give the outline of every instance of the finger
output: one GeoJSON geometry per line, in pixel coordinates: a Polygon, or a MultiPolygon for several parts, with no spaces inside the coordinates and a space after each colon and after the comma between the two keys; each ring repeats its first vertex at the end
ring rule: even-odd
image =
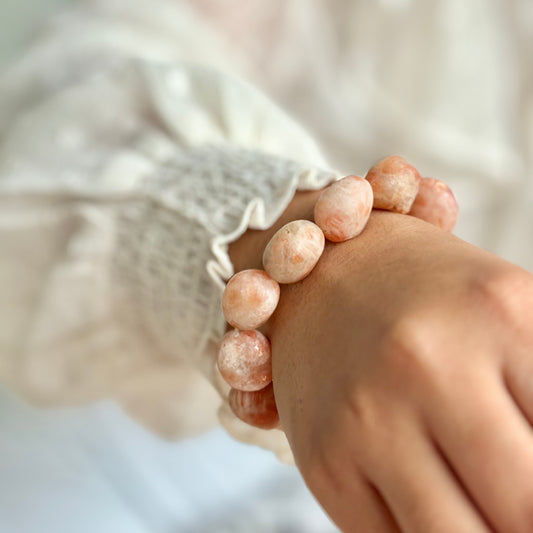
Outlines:
{"type": "Polygon", "coordinates": [[[475,373],[465,369],[461,380],[462,386],[458,386],[453,390],[442,391],[438,402],[428,403],[428,417],[432,432],[441,450],[475,502],[496,531],[517,533],[533,531],[533,431],[506,390],[501,377],[488,366],[486,372],[479,368],[475,373]]]}
{"type": "Polygon", "coordinates": [[[307,485],[328,514],[341,530],[348,532],[401,533],[378,491],[364,479],[358,475],[352,476],[347,475],[347,466],[332,467],[330,462],[328,466],[320,468],[320,472],[315,471],[312,479],[304,475],[307,485]]]}
{"type": "Polygon", "coordinates": [[[390,441],[385,458],[376,465],[374,472],[367,472],[372,482],[376,484],[402,530],[411,533],[489,533],[490,529],[434,445],[431,439],[419,422],[408,417],[396,416],[394,433],[402,436],[390,441]]]}

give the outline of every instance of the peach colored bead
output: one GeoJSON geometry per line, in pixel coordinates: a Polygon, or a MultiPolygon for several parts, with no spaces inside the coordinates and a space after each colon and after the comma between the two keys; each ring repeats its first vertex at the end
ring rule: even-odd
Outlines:
{"type": "Polygon", "coordinates": [[[399,156],[391,156],[381,161],[370,169],[366,177],[372,187],[374,195],[374,207],[405,214],[409,212],[417,194],[420,180],[420,176],[416,168],[409,164],[406,160],[399,156]]]}
{"type": "Polygon", "coordinates": [[[271,347],[268,338],[256,330],[244,331],[234,330],[226,333],[221,341],[217,356],[217,362],[221,375],[230,386],[241,391],[254,391],[262,389],[272,381],[271,347]]]}
{"type": "Polygon", "coordinates": [[[446,184],[439,180],[432,178],[422,178],[419,188],[418,194],[409,213],[411,215],[426,221],[446,231],[452,231],[457,221],[458,215],[458,206],[452,191],[446,184]]]}
{"type": "Polygon", "coordinates": [[[317,263],[324,249],[325,239],[322,230],[313,222],[306,220],[295,220],[285,225],[275,233],[265,248],[263,256],[263,266],[271,277],[281,283],[293,283],[301,280],[309,274],[317,263]]]}
{"type": "Polygon", "coordinates": [[[223,312],[228,323],[239,330],[251,330],[257,328],[268,320],[274,311],[279,301],[280,291],[279,284],[264,271],[257,269],[248,269],[237,273],[229,280],[225,288],[222,299],[223,312]]]}
{"type": "Polygon", "coordinates": [[[249,392],[232,389],[229,394],[229,403],[230,407],[236,416],[243,421],[253,426],[263,429],[272,429],[280,427],[280,423],[272,383],[266,387],[258,391],[249,392]]]}
{"type": "Polygon", "coordinates": [[[333,183],[322,192],[315,205],[314,214],[315,222],[322,230],[328,240],[334,242],[343,242],[359,235],[367,224],[373,205],[373,192],[370,183],[366,180],[357,176],[347,176],[333,183]]]}

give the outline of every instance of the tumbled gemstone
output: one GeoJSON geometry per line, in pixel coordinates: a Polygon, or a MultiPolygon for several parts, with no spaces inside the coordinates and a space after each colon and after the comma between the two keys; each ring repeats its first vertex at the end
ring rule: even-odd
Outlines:
{"type": "Polygon", "coordinates": [[[420,180],[420,176],[416,168],[410,164],[403,158],[399,156],[391,156],[379,162],[370,169],[366,177],[372,187],[374,195],[374,208],[383,209],[405,214],[409,212],[417,194],[420,180]]]}
{"type": "Polygon", "coordinates": [[[315,223],[320,227],[328,240],[334,242],[343,242],[359,235],[367,224],[373,205],[373,192],[370,183],[366,180],[357,176],[347,176],[330,185],[322,192],[315,205],[314,214],[315,223]]]}
{"type": "Polygon", "coordinates": [[[458,215],[458,205],[451,189],[442,181],[432,178],[422,178],[419,186],[419,190],[409,214],[426,221],[446,231],[452,231],[457,221],[458,215]]]}
{"type": "Polygon", "coordinates": [[[225,380],[232,388],[244,391],[254,391],[262,389],[272,381],[271,349],[270,342],[267,337],[257,330],[249,330],[243,331],[233,330],[226,333],[221,341],[217,355],[217,363],[221,374],[225,380]]]}
{"type": "Polygon", "coordinates": [[[322,230],[313,222],[306,220],[295,220],[285,225],[275,233],[265,248],[263,256],[263,266],[271,277],[281,283],[292,283],[302,280],[310,273],[318,261],[324,249],[325,239],[322,230]]]}
{"type": "Polygon", "coordinates": [[[265,271],[257,269],[249,269],[238,272],[228,282],[225,288],[222,299],[223,312],[228,323],[239,330],[251,330],[257,328],[268,320],[274,311],[279,300],[280,290],[278,282],[271,278],[265,271]]]}
{"type": "Polygon", "coordinates": [[[272,383],[260,390],[251,392],[232,389],[229,394],[229,405],[236,416],[243,421],[253,426],[263,429],[272,429],[280,427],[280,422],[274,395],[273,387],[272,383]]]}

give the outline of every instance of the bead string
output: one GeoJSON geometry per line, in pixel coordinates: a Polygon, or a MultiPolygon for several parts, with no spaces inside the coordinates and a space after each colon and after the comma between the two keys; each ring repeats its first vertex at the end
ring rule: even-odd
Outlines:
{"type": "Polygon", "coordinates": [[[263,429],[281,428],[273,390],[271,345],[269,339],[256,329],[267,322],[277,307],[280,295],[280,283],[294,283],[308,276],[319,260],[325,247],[325,239],[335,243],[344,242],[357,236],[364,230],[373,208],[412,215],[435,225],[446,231],[452,231],[458,216],[457,203],[451,190],[444,182],[431,178],[422,178],[416,168],[399,156],[391,156],[381,161],[370,169],[365,178],[350,175],[332,183],[321,193],[314,207],[314,221],[296,220],[285,225],[274,234],[264,250],[263,259],[264,270],[250,269],[236,273],[228,282],[223,293],[222,304],[225,318],[234,329],[226,333],[220,342],[217,355],[217,364],[222,376],[231,387],[228,400],[233,413],[243,421],[263,429]]]}

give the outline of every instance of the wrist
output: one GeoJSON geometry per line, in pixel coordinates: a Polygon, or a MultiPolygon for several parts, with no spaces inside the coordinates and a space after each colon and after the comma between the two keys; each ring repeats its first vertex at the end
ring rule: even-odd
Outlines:
{"type": "MultiPolygon", "coordinates": [[[[415,251],[410,244],[409,233],[391,226],[392,219],[398,219],[392,226],[413,226],[413,217],[406,217],[420,192],[420,204],[441,207],[443,216],[434,221],[435,225],[455,221],[456,213],[444,205],[443,199],[450,189],[436,180],[420,189],[421,178],[417,170],[399,157],[391,157],[374,166],[365,179],[351,174],[328,186],[325,190],[296,194],[279,219],[267,231],[249,231],[231,246],[230,258],[237,273],[229,280],[224,292],[222,304],[227,323],[237,329],[224,334],[217,357],[220,372],[232,388],[228,400],[237,417],[257,427],[272,429],[279,420],[272,382],[273,375],[278,373],[273,367],[272,351],[292,320],[310,315],[315,322],[329,324],[326,329],[339,330],[339,317],[343,326],[333,338],[346,338],[360,320],[366,318],[368,326],[366,333],[382,330],[398,305],[389,298],[404,300],[404,283],[390,285],[390,277],[396,282],[407,272],[410,278],[418,269],[404,268],[415,251]],[[280,292],[287,284],[289,293],[300,291],[295,312],[289,314],[288,320],[278,320],[284,309],[280,302],[280,292]],[[369,228],[359,240],[360,253],[350,253],[350,242],[362,233],[368,224],[369,228]],[[371,262],[369,275],[360,276],[361,267],[377,252],[378,258],[371,262]],[[394,213],[375,213],[369,225],[372,208],[389,210],[394,213]],[[372,230],[378,229],[379,238],[373,243],[372,230]],[[344,285],[347,278],[356,284],[344,285]],[[267,387],[263,386],[266,379],[271,380],[267,387]],[[323,254],[321,265],[316,265],[323,254]]],[[[307,335],[317,334],[316,328],[309,328],[310,321],[304,319],[297,328],[289,327],[290,332],[300,331],[307,335]]],[[[316,343],[330,342],[331,337],[315,338],[316,343]]],[[[292,344],[290,337],[282,344],[285,349],[292,344]]],[[[290,352],[299,351],[298,346],[291,346],[290,352]]],[[[329,354],[330,349],[326,346],[322,353],[329,354]]],[[[426,210],[419,216],[429,218],[426,210]]],[[[374,338],[370,345],[380,346],[374,338]]],[[[352,354],[351,347],[342,353],[352,354]]]]}
{"type": "Polygon", "coordinates": [[[304,191],[296,191],[295,195],[285,210],[276,222],[268,230],[257,230],[249,229],[238,239],[229,245],[228,253],[233,264],[235,272],[253,268],[262,269],[262,258],[265,247],[273,235],[284,225],[290,221],[300,219],[313,220],[313,212],[315,203],[323,189],[318,190],[304,191]]]}

